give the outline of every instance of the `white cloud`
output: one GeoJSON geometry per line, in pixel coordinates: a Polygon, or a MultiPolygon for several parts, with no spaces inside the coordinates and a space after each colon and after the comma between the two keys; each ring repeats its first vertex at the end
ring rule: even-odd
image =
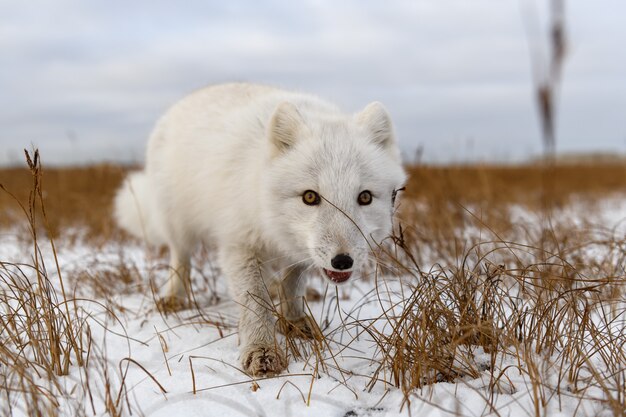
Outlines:
{"type": "MultiPolygon", "coordinates": [[[[44,157],[59,162],[75,159],[141,155],[149,130],[159,114],[177,98],[205,84],[234,80],[260,81],[324,95],[354,112],[373,99],[383,101],[395,117],[402,146],[409,151],[421,143],[429,155],[445,160],[449,143],[473,137],[473,157],[500,156],[500,144],[516,158],[540,147],[533,100],[530,67],[522,17],[517,2],[440,0],[424,1],[280,1],[176,2],[154,1],[119,2],[41,1],[29,2],[0,1],[0,109],[0,163],[34,140],[42,147],[44,157]],[[67,131],[76,132],[81,148],[67,139],[67,131]]],[[[625,108],[625,87],[626,59],[618,53],[625,30],[618,17],[626,8],[617,0],[601,7],[580,0],[571,2],[568,23],[572,32],[571,57],[566,66],[559,144],[562,149],[590,146],[588,136],[595,132],[597,146],[623,150],[626,129],[616,109],[625,108]]]]}

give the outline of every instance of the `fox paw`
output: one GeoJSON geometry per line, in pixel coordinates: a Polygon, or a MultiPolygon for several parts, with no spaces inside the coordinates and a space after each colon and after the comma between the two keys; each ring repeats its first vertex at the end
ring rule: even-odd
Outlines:
{"type": "Polygon", "coordinates": [[[283,353],[276,345],[252,345],[242,350],[242,364],[245,372],[252,376],[269,376],[278,374],[287,367],[287,362],[283,353]]]}
{"type": "Polygon", "coordinates": [[[308,316],[304,316],[294,320],[280,320],[278,328],[279,331],[286,336],[296,337],[304,339],[314,339],[319,340],[323,337],[314,319],[308,316]]]}
{"type": "Polygon", "coordinates": [[[186,308],[187,304],[186,300],[180,297],[165,297],[159,298],[156,302],[156,306],[159,312],[166,314],[180,311],[186,308]]]}

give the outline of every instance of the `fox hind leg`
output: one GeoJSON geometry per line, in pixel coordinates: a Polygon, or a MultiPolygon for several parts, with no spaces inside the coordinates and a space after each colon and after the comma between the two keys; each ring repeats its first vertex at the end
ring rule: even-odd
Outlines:
{"type": "Polygon", "coordinates": [[[170,255],[170,260],[168,272],[168,277],[163,294],[157,302],[157,306],[162,312],[176,311],[181,309],[188,305],[192,298],[190,274],[191,272],[191,245],[187,244],[174,244],[170,243],[169,247],[170,255]]]}

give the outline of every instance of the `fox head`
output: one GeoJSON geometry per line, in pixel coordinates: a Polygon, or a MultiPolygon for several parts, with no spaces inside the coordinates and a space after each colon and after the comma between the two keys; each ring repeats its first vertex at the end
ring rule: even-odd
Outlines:
{"type": "Polygon", "coordinates": [[[301,263],[322,271],[324,276],[333,283],[338,284],[346,281],[365,264],[372,251],[391,232],[395,193],[406,181],[389,115],[380,103],[372,103],[356,115],[343,115],[334,111],[284,102],[277,107],[268,126],[268,166],[261,181],[263,224],[274,241],[288,256],[292,263],[301,263]]]}

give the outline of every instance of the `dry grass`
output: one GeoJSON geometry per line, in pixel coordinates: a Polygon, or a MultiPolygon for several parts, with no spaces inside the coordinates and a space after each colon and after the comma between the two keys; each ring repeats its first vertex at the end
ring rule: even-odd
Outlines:
{"type": "MultiPolygon", "coordinates": [[[[42,185],[42,173],[39,155],[36,150],[32,155],[26,152],[30,185],[20,190],[28,192],[25,201],[14,200],[14,209],[22,215],[32,248],[31,264],[19,264],[0,261],[0,368],[2,404],[0,410],[4,415],[23,414],[33,416],[49,416],[70,413],[74,415],[88,415],[90,406],[94,413],[94,396],[101,396],[105,399],[105,411],[114,416],[120,415],[125,408],[123,382],[119,390],[115,388],[116,384],[107,374],[106,354],[100,351],[94,341],[87,318],[90,314],[81,309],[80,302],[67,293],[63,273],[59,264],[54,240],[50,237],[41,239],[39,235],[43,230],[49,236],[53,235],[47,213],[42,185]],[[82,383],[77,392],[68,389],[57,377],[68,376],[72,370],[78,370],[82,383]],[[42,253],[40,244],[50,245],[55,265],[48,265],[42,253]],[[24,401],[14,401],[15,397],[23,397],[24,401]],[[82,401],[82,396],[88,396],[89,401],[82,401]],[[64,403],[61,398],[74,399],[64,403]]],[[[11,194],[0,184],[6,196],[11,194]]]]}
{"type": "MultiPolygon", "coordinates": [[[[538,164],[503,166],[485,164],[481,165],[435,167],[433,166],[413,166],[408,168],[410,180],[404,196],[425,201],[429,203],[450,202],[477,207],[499,206],[503,204],[518,204],[532,208],[540,208],[542,203],[541,198],[541,190],[545,183],[545,170],[538,164]]],[[[593,198],[626,191],[626,162],[609,164],[591,162],[586,164],[559,164],[550,169],[550,175],[556,186],[552,198],[562,206],[578,196],[593,198]]]]}
{"type": "MultiPolygon", "coordinates": [[[[115,236],[116,231],[111,218],[111,204],[114,193],[128,171],[127,168],[110,165],[97,165],[96,166],[69,168],[46,168],[41,180],[42,194],[41,198],[48,214],[49,226],[45,232],[52,237],[58,237],[62,231],[67,231],[73,228],[79,228],[93,241],[104,241],[115,236]]],[[[0,169],[0,181],[11,194],[4,192],[0,193],[0,228],[23,223],[23,216],[15,202],[16,198],[21,204],[26,205],[32,189],[32,174],[28,168],[12,168],[8,169],[0,169]]]]}
{"type": "MultiPolygon", "coordinates": [[[[411,179],[401,201],[400,225],[374,271],[375,291],[365,297],[381,306],[384,312],[380,317],[360,317],[359,311],[349,311],[338,328],[329,327],[331,312],[342,303],[339,294],[325,294],[322,298],[327,314],[317,330],[325,336],[304,342],[291,336],[283,339],[285,352],[308,363],[312,370],[310,391],[301,393],[306,403],[318,374],[334,372],[347,388],[340,354],[357,339],[354,335],[367,335],[379,348],[371,360],[376,366],[369,387],[382,383],[399,387],[409,403],[416,391],[441,381],[464,382],[467,378],[488,377],[488,399],[495,408],[497,393],[520,390],[518,375],[525,375],[532,386],[535,414],[540,415],[552,399],[563,395],[599,399],[615,416],[624,416],[626,372],[625,334],[623,329],[626,246],[624,236],[586,224],[575,229],[566,221],[554,221],[547,232],[541,223],[518,222],[509,214],[511,206],[522,206],[528,212],[543,213],[542,196],[545,168],[537,165],[507,166],[408,167],[411,179]],[[588,255],[591,248],[601,249],[603,256],[588,255]]],[[[40,242],[53,245],[54,238],[85,238],[93,244],[129,239],[113,227],[110,215],[111,198],[126,169],[112,166],[44,170],[33,161],[30,169],[1,171],[0,182],[15,197],[3,192],[0,205],[6,227],[13,227],[17,217],[33,245],[32,265],[1,264],[0,273],[3,290],[0,297],[1,385],[10,405],[17,395],[27,398],[28,415],[60,415],[58,395],[72,396],[54,378],[77,369],[82,376],[82,391],[101,399],[105,411],[112,415],[128,415],[132,408],[125,395],[124,381],[111,375],[105,350],[94,340],[81,304],[62,291],[63,270],[55,265],[50,268],[38,254],[40,242]]],[[[626,168],[619,165],[552,166],[559,205],[576,204],[593,216],[594,202],[626,190],[626,168]]],[[[124,308],[110,300],[123,291],[146,291],[146,284],[136,282],[137,271],[130,261],[109,265],[86,265],[70,279],[92,290],[93,300],[101,300],[103,310],[111,317],[124,308]]],[[[194,323],[227,329],[223,322],[205,316],[198,304],[194,323]]],[[[215,286],[214,276],[195,281],[210,293],[215,286]]],[[[90,405],[76,401],[72,413],[88,415],[90,405]]],[[[141,366],[128,358],[123,366],[141,366]]],[[[277,308],[271,307],[279,322],[283,320],[277,308]]],[[[199,263],[210,262],[205,252],[199,263]]],[[[196,372],[190,356],[191,375],[196,372]]]]}
{"type": "MultiPolygon", "coordinates": [[[[545,170],[538,164],[509,166],[487,165],[457,166],[408,166],[410,180],[402,197],[425,203],[431,216],[424,222],[434,226],[457,225],[456,220],[465,217],[463,207],[468,207],[492,219],[502,217],[502,206],[516,203],[534,210],[542,206],[541,190],[544,185],[545,170]]],[[[130,168],[111,165],[98,165],[78,168],[45,168],[42,180],[43,193],[42,199],[48,213],[49,227],[46,232],[52,237],[75,230],[94,243],[103,242],[121,237],[120,231],[114,226],[111,215],[112,197],[130,168]]],[[[559,207],[580,197],[589,201],[626,190],[626,164],[588,164],[555,165],[550,174],[556,186],[552,197],[559,207]]],[[[27,204],[32,182],[31,174],[27,168],[0,169],[0,183],[14,195],[0,192],[0,228],[22,223],[22,215],[18,209],[14,197],[23,204],[27,204]]],[[[412,223],[411,216],[415,213],[409,213],[407,220],[412,223]]],[[[496,220],[489,225],[496,226],[496,220]]]]}
{"type": "Polygon", "coordinates": [[[626,408],[624,389],[626,378],[626,334],[624,330],[626,269],[626,237],[617,233],[574,230],[568,223],[568,229],[553,229],[554,251],[542,250],[544,235],[542,228],[527,224],[518,244],[509,232],[506,239],[488,240],[489,230],[474,236],[464,235],[465,247],[455,255],[447,253],[442,262],[425,271],[418,260],[416,242],[396,237],[398,244],[385,263],[393,265],[404,278],[399,289],[389,290],[386,284],[376,296],[386,307],[385,314],[378,319],[386,323],[383,330],[364,326],[380,347],[380,363],[371,385],[383,380],[403,390],[408,402],[415,390],[440,381],[458,381],[462,377],[476,378],[487,373],[491,405],[499,392],[516,393],[520,388],[513,381],[516,373],[528,376],[534,397],[535,415],[543,415],[550,398],[575,394],[577,399],[602,397],[614,416],[624,416],[626,408]],[[601,246],[606,257],[596,260],[587,250],[601,246]]]}

